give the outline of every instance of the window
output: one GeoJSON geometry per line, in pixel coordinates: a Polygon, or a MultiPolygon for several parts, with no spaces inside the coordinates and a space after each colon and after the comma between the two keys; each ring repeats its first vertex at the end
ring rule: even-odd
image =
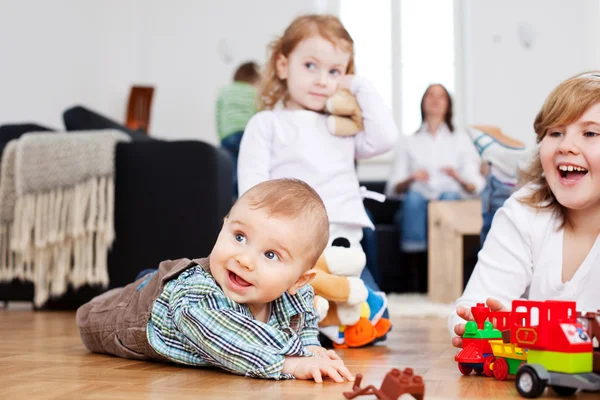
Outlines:
{"type": "Polygon", "coordinates": [[[430,83],[442,83],[453,95],[455,88],[454,2],[446,0],[403,0],[395,2],[391,0],[375,0],[368,2],[361,0],[339,0],[339,16],[355,42],[355,55],[358,74],[369,77],[388,105],[392,107],[401,132],[405,134],[412,134],[419,128],[421,120],[420,103],[423,93],[430,83]]]}
{"type": "Polygon", "coordinates": [[[340,0],[340,18],[355,42],[355,61],[357,73],[370,79],[388,106],[392,106],[393,81],[392,76],[392,41],[391,28],[392,18],[390,14],[391,10],[391,0],[376,0],[368,2],[363,0],[340,0]]]}
{"type": "Polygon", "coordinates": [[[399,91],[401,95],[401,132],[405,134],[413,134],[419,127],[421,122],[420,103],[423,93],[431,83],[440,83],[453,95],[455,88],[454,32],[454,5],[452,1],[444,0],[401,0],[400,5],[400,37],[401,55],[399,91]]]}

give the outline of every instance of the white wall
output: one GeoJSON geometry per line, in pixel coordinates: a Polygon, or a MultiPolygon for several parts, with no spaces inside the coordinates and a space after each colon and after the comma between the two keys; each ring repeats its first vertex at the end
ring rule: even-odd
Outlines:
{"type": "Polygon", "coordinates": [[[85,0],[0,0],[0,123],[32,121],[58,128],[63,128],[61,113],[73,104],[82,104],[119,121],[124,121],[128,93],[131,84],[148,84],[156,86],[150,130],[153,136],[170,139],[191,138],[217,143],[214,118],[214,100],[219,87],[229,82],[237,65],[251,58],[264,63],[267,43],[283,31],[295,15],[313,11],[317,3],[300,0],[255,0],[251,1],[229,0],[85,0]],[[232,58],[228,64],[218,50],[224,46],[232,58]]]}
{"type": "Polygon", "coordinates": [[[500,126],[504,132],[533,146],[536,139],[531,125],[545,98],[554,87],[564,79],[583,71],[600,67],[600,0],[563,1],[559,0],[512,0],[494,1],[464,0],[464,32],[466,120],[467,124],[488,124],[500,126]],[[522,45],[519,35],[520,24],[532,34],[533,42],[529,49],[522,45]]]}
{"type": "MultiPolygon", "coordinates": [[[[123,121],[130,85],[138,83],[156,85],[151,126],[152,135],[165,138],[195,138],[217,143],[214,124],[214,99],[218,88],[228,82],[237,64],[251,58],[264,62],[266,44],[284,29],[293,16],[316,9],[334,11],[337,3],[331,0],[252,0],[171,0],[0,0],[0,123],[31,121],[62,128],[61,111],[74,104],[83,104],[119,121],[123,121]],[[233,59],[227,64],[217,52],[224,42],[231,48],[233,59]]],[[[533,144],[532,121],[544,98],[555,85],[569,76],[585,69],[600,68],[600,1],[520,0],[489,1],[455,0],[461,3],[463,27],[465,122],[499,125],[510,135],[533,144]],[[533,46],[528,50],[521,46],[518,34],[519,23],[525,23],[534,34],[533,46]]],[[[374,171],[374,177],[388,174],[374,171]]]]}

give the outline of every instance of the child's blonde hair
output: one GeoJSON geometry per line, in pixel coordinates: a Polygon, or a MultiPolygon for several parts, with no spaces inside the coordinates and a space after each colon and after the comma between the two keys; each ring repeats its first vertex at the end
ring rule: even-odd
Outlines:
{"type": "Polygon", "coordinates": [[[345,74],[354,74],[355,70],[354,59],[354,43],[350,35],[337,17],[330,15],[319,15],[313,14],[298,17],[291,23],[282,36],[269,45],[270,55],[263,74],[263,78],[258,101],[260,110],[271,109],[282,99],[284,103],[288,100],[287,83],[278,77],[276,65],[278,57],[282,55],[287,58],[300,42],[313,36],[320,36],[342,50],[350,53],[350,59],[345,74]]]}
{"type": "Polygon", "coordinates": [[[314,240],[308,251],[308,269],[314,266],[327,245],[329,240],[329,221],[323,201],[316,191],[306,183],[298,179],[282,178],[262,182],[254,186],[242,195],[236,204],[242,199],[246,199],[250,209],[264,209],[268,216],[282,217],[293,219],[300,218],[305,222],[302,231],[296,233],[299,237],[314,233],[314,240]]]}
{"type": "MultiPolygon", "coordinates": [[[[550,93],[536,117],[534,123],[534,129],[537,136],[536,141],[538,144],[543,140],[549,128],[567,125],[575,121],[591,106],[600,102],[600,71],[591,71],[571,77],[563,82],[550,93]]],[[[531,183],[535,184],[536,189],[532,194],[522,199],[522,203],[538,208],[547,208],[557,213],[562,219],[562,227],[568,222],[567,209],[560,204],[552,192],[543,174],[543,170],[538,150],[530,166],[525,170],[521,171],[521,185],[531,183]]]]}

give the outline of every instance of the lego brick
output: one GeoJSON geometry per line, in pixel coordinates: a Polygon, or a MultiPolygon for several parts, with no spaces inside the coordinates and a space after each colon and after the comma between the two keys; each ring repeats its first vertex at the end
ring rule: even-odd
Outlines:
{"type": "Polygon", "coordinates": [[[380,389],[378,389],[372,385],[361,388],[362,375],[357,373],[353,386],[353,392],[344,392],[343,395],[348,399],[352,399],[358,396],[367,395],[374,395],[380,399],[396,399],[405,394],[409,394],[418,400],[423,400],[425,389],[425,385],[421,376],[415,374],[412,368],[406,368],[402,371],[393,367],[385,376],[380,389]]]}
{"type": "Polygon", "coordinates": [[[519,347],[515,344],[505,343],[501,340],[490,340],[489,343],[492,349],[494,356],[499,357],[507,358],[508,359],[527,360],[527,352],[523,348],[519,347]]]}
{"type": "Polygon", "coordinates": [[[473,364],[483,364],[485,355],[492,355],[492,350],[489,344],[488,340],[482,339],[463,338],[463,347],[461,351],[455,356],[455,361],[462,363],[473,364]]]}
{"type": "Polygon", "coordinates": [[[592,372],[592,353],[567,353],[533,350],[529,350],[527,356],[527,362],[530,364],[539,364],[543,366],[549,371],[569,374],[584,373],[588,373],[592,372]]]}

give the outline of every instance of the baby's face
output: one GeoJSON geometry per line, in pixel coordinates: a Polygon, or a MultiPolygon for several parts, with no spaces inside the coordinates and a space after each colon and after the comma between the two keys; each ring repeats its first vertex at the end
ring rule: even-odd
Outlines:
{"type": "Polygon", "coordinates": [[[300,287],[294,287],[310,267],[307,263],[312,236],[308,233],[300,220],[281,217],[268,217],[263,209],[250,209],[246,200],[242,198],[234,207],[225,222],[210,256],[211,273],[227,297],[240,304],[247,304],[255,315],[272,301],[279,297],[289,289],[292,295],[300,287]]]}

